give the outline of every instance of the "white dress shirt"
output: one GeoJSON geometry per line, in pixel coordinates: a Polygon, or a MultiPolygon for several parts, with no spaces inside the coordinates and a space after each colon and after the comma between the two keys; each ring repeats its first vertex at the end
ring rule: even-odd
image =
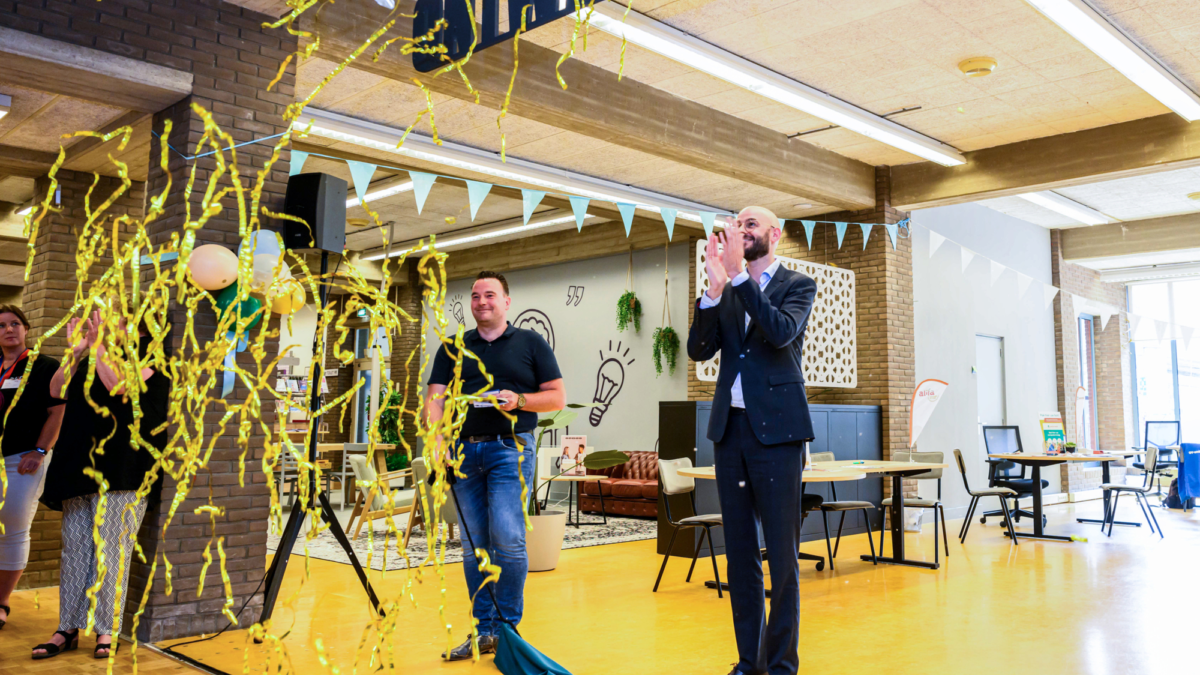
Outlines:
{"type": "MultiPolygon", "coordinates": [[[[731,407],[744,409],[745,406],[739,371],[731,388],[731,407]]],[[[764,290],[776,273],[781,263],[777,258],[760,276],[759,283],[760,290],[764,290]]],[[[699,308],[706,309],[717,306],[720,302],[721,296],[714,300],[704,293],[701,298],[699,308]]],[[[749,272],[744,270],[731,280],[732,286],[737,286],[749,279],[749,272]]],[[[748,312],[745,317],[746,327],[748,327],[751,319],[748,312]]]]}

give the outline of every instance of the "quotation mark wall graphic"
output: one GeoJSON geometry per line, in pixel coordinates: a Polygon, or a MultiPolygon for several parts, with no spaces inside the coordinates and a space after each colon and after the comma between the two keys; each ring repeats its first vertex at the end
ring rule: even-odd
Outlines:
{"type": "Polygon", "coordinates": [[[590,411],[589,421],[592,426],[599,426],[603,417],[623,387],[625,376],[624,365],[631,365],[635,359],[630,359],[623,364],[622,360],[628,355],[630,349],[626,347],[622,353],[622,343],[618,342],[615,351],[610,340],[607,356],[604,351],[599,352],[602,362],[597,373],[593,403],[601,404],[590,411]]]}
{"type": "Polygon", "coordinates": [[[582,299],[584,294],[585,288],[584,286],[579,286],[571,285],[568,289],[566,304],[568,306],[578,306],[582,299]]]}
{"type": "Polygon", "coordinates": [[[537,333],[543,337],[549,345],[553,352],[555,348],[555,338],[553,326],[548,316],[542,311],[535,309],[529,309],[520,313],[513,322],[514,327],[531,330],[537,333]]]}

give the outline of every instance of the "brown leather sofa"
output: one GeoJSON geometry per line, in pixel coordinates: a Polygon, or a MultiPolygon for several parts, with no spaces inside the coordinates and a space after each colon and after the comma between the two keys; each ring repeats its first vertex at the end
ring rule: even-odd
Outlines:
{"type": "Polygon", "coordinates": [[[625,464],[601,470],[588,470],[589,475],[603,474],[607,477],[599,481],[582,482],[583,491],[579,498],[582,512],[600,513],[600,494],[604,499],[604,510],[607,514],[656,518],[658,497],[658,452],[634,451],[625,453],[631,457],[625,464]]]}

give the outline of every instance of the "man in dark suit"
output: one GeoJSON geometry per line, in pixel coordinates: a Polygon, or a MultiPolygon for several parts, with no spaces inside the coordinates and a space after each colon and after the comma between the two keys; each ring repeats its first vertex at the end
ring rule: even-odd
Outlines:
{"type": "Polygon", "coordinates": [[[707,434],[715,445],[716,480],[724,523],[728,577],[739,661],[730,675],[794,675],[798,668],[799,614],[799,568],[797,559],[801,518],[801,478],[805,442],[814,438],[802,373],[802,338],[816,293],[815,280],[783,267],[773,254],[783,232],[778,217],[763,207],[748,207],[727,223],[724,232],[709,237],[706,253],[706,266],[710,287],[699,299],[688,339],[688,355],[697,362],[712,358],[720,349],[722,360],[707,434]],[[757,532],[760,524],[764,535],[772,587],[770,620],[766,622],[762,560],[757,532]]]}

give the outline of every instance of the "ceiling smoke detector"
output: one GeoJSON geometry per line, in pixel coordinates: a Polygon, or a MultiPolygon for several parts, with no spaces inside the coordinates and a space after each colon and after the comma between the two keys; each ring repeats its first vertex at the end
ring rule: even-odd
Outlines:
{"type": "Polygon", "coordinates": [[[997,61],[990,57],[975,57],[963,61],[958,64],[960,71],[968,77],[981,77],[991,74],[997,66],[997,61]]]}

